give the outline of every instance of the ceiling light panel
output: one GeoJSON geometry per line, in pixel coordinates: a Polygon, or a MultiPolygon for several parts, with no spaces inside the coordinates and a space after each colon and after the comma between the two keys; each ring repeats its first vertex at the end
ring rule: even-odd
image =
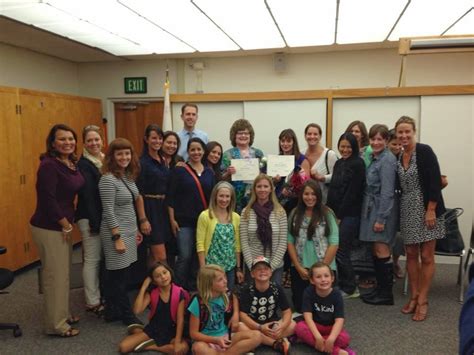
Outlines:
{"type": "Polygon", "coordinates": [[[239,50],[239,47],[215,25],[195,6],[188,0],[159,1],[141,0],[119,0],[118,2],[139,13],[152,22],[181,39],[199,51],[203,52],[239,50]]]}
{"type": "Polygon", "coordinates": [[[336,0],[294,0],[290,1],[286,0],[266,0],[279,27],[282,32],[287,44],[291,47],[326,45],[334,43],[335,26],[336,16],[336,0]]]}
{"type": "Polygon", "coordinates": [[[285,44],[263,0],[194,0],[193,2],[242,48],[247,50],[267,48],[284,48],[285,44]]]}
{"type": "Polygon", "coordinates": [[[384,41],[409,0],[392,0],[388,1],[376,0],[340,0],[337,36],[336,42],[340,44],[357,43],[380,42],[384,41]]]}
{"type": "Polygon", "coordinates": [[[430,36],[438,36],[472,7],[471,0],[411,0],[410,4],[390,36],[389,40],[396,41],[403,37],[430,36]]]}
{"type": "Polygon", "coordinates": [[[470,8],[472,9],[461,19],[452,27],[444,34],[446,35],[456,35],[469,34],[474,35],[474,9],[470,8]]]}

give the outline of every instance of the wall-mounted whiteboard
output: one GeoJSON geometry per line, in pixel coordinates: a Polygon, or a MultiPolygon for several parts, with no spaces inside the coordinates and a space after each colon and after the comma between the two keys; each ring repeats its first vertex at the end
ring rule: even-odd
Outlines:
{"type": "Polygon", "coordinates": [[[288,128],[292,128],[295,132],[297,136],[300,149],[304,149],[306,145],[304,138],[304,129],[308,123],[317,123],[322,127],[323,131],[322,144],[325,143],[326,115],[326,99],[321,100],[303,100],[261,101],[244,102],[244,115],[252,124],[256,133],[255,136],[254,146],[263,150],[266,155],[271,154],[278,154],[278,137],[281,131],[288,128]]]}
{"type": "Polygon", "coordinates": [[[420,117],[420,97],[391,97],[389,98],[372,98],[338,99],[333,99],[333,149],[337,149],[337,142],[340,136],[352,121],[359,120],[364,122],[368,131],[373,124],[379,123],[387,125],[389,129],[393,128],[396,122],[401,116],[406,115],[412,117],[418,122],[420,117]]]}
{"type": "MultiPolygon", "coordinates": [[[[198,121],[196,127],[201,130],[205,131],[208,135],[210,140],[215,140],[222,144],[224,150],[230,148],[229,131],[233,122],[238,119],[244,117],[243,104],[242,102],[218,102],[214,103],[198,103],[198,121]]],[[[182,103],[177,103],[172,105],[173,129],[174,131],[178,131],[182,129],[183,123],[180,117],[181,115],[181,111],[182,103]]]]}

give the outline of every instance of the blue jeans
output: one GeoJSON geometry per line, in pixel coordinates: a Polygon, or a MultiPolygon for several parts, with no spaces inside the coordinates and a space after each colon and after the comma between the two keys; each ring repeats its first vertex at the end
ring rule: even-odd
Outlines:
{"type": "Polygon", "coordinates": [[[176,283],[188,290],[191,291],[196,289],[196,279],[198,268],[196,248],[196,236],[195,238],[196,229],[189,227],[181,227],[176,236],[177,246],[177,258],[174,271],[175,273],[176,283]]]}
{"type": "Polygon", "coordinates": [[[283,267],[280,268],[276,269],[275,269],[272,274],[271,281],[281,286],[282,285],[283,267]]]}
{"type": "Polygon", "coordinates": [[[339,247],[337,251],[336,258],[337,268],[339,279],[339,288],[347,294],[352,294],[356,290],[355,273],[352,265],[351,258],[352,242],[357,236],[359,231],[360,217],[343,217],[339,225],[339,247]]]}
{"type": "Polygon", "coordinates": [[[235,269],[229,270],[231,271],[226,272],[227,284],[228,289],[231,291],[234,289],[235,283],[235,269]]]}

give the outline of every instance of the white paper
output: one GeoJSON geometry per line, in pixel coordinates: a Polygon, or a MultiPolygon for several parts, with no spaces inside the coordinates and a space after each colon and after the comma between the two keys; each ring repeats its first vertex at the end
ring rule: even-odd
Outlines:
{"type": "Polygon", "coordinates": [[[260,172],[259,167],[259,158],[253,158],[251,159],[231,159],[231,165],[236,169],[236,173],[232,175],[232,181],[252,181],[258,176],[260,172]]]}
{"type": "Polygon", "coordinates": [[[269,155],[267,163],[267,175],[274,177],[278,175],[281,177],[287,176],[294,170],[295,160],[294,155],[269,155]]]}

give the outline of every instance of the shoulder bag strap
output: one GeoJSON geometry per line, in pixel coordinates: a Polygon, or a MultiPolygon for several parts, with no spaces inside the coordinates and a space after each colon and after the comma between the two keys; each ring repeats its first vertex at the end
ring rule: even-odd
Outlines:
{"type": "Polygon", "coordinates": [[[195,182],[199,192],[204,208],[205,209],[207,209],[207,204],[205,196],[200,182],[196,175],[191,169],[188,165],[184,165],[184,167],[188,173],[192,176],[195,182]]]}
{"type": "Polygon", "coordinates": [[[135,197],[132,191],[122,177],[120,177],[120,179],[130,193],[132,197],[132,201],[136,218],[137,222],[137,227],[141,226],[140,225],[139,220],[138,213],[135,201],[135,197]]]}

